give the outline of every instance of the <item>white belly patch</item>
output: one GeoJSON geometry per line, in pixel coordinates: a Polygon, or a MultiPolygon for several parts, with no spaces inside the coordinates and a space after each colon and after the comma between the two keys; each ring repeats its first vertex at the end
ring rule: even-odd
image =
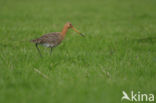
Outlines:
{"type": "Polygon", "coordinates": [[[53,47],[54,45],[48,43],[44,43],[40,45],[43,45],[41,46],[49,47],[53,47]]]}

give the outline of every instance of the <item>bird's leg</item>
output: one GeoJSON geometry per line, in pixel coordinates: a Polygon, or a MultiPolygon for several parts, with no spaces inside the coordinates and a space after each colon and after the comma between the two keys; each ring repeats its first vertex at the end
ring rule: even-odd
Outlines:
{"type": "Polygon", "coordinates": [[[36,47],[40,55],[41,58],[42,56],[40,50],[38,47],[38,44],[36,42],[36,47]]]}
{"type": "Polygon", "coordinates": [[[50,56],[52,53],[52,47],[50,47],[50,56]]]}

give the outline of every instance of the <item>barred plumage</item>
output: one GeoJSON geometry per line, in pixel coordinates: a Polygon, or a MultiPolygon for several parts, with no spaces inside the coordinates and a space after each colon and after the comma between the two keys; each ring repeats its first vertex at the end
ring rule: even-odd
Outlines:
{"type": "Polygon", "coordinates": [[[46,34],[42,36],[39,38],[32,40],[33,43],[42,44],[40,45],[49,44],[48,48],[49,47],[53,47],[56,46],[61,43],[62,40],[61,35],[59,32],[55,32],[53,33],[46,34]]]}

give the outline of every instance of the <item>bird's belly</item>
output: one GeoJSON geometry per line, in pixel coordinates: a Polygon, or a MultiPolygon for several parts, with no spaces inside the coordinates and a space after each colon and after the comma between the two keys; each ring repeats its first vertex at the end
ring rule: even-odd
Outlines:
{"type": "Polygon", "coordinates": [[[53,47],[54,45],[48,43],[44,43],[40,45],[43,45],[41,46],[49,47],[53,47]]]}

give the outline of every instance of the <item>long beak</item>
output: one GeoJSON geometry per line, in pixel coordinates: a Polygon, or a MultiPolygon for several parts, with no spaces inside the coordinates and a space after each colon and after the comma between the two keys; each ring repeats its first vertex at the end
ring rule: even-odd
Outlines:
{"type": "Polygon", "coordinates": [[[72,27],[73,30],[79,34],[84,37],[85,35],[79,32],[76,28],[72,27]]]}

